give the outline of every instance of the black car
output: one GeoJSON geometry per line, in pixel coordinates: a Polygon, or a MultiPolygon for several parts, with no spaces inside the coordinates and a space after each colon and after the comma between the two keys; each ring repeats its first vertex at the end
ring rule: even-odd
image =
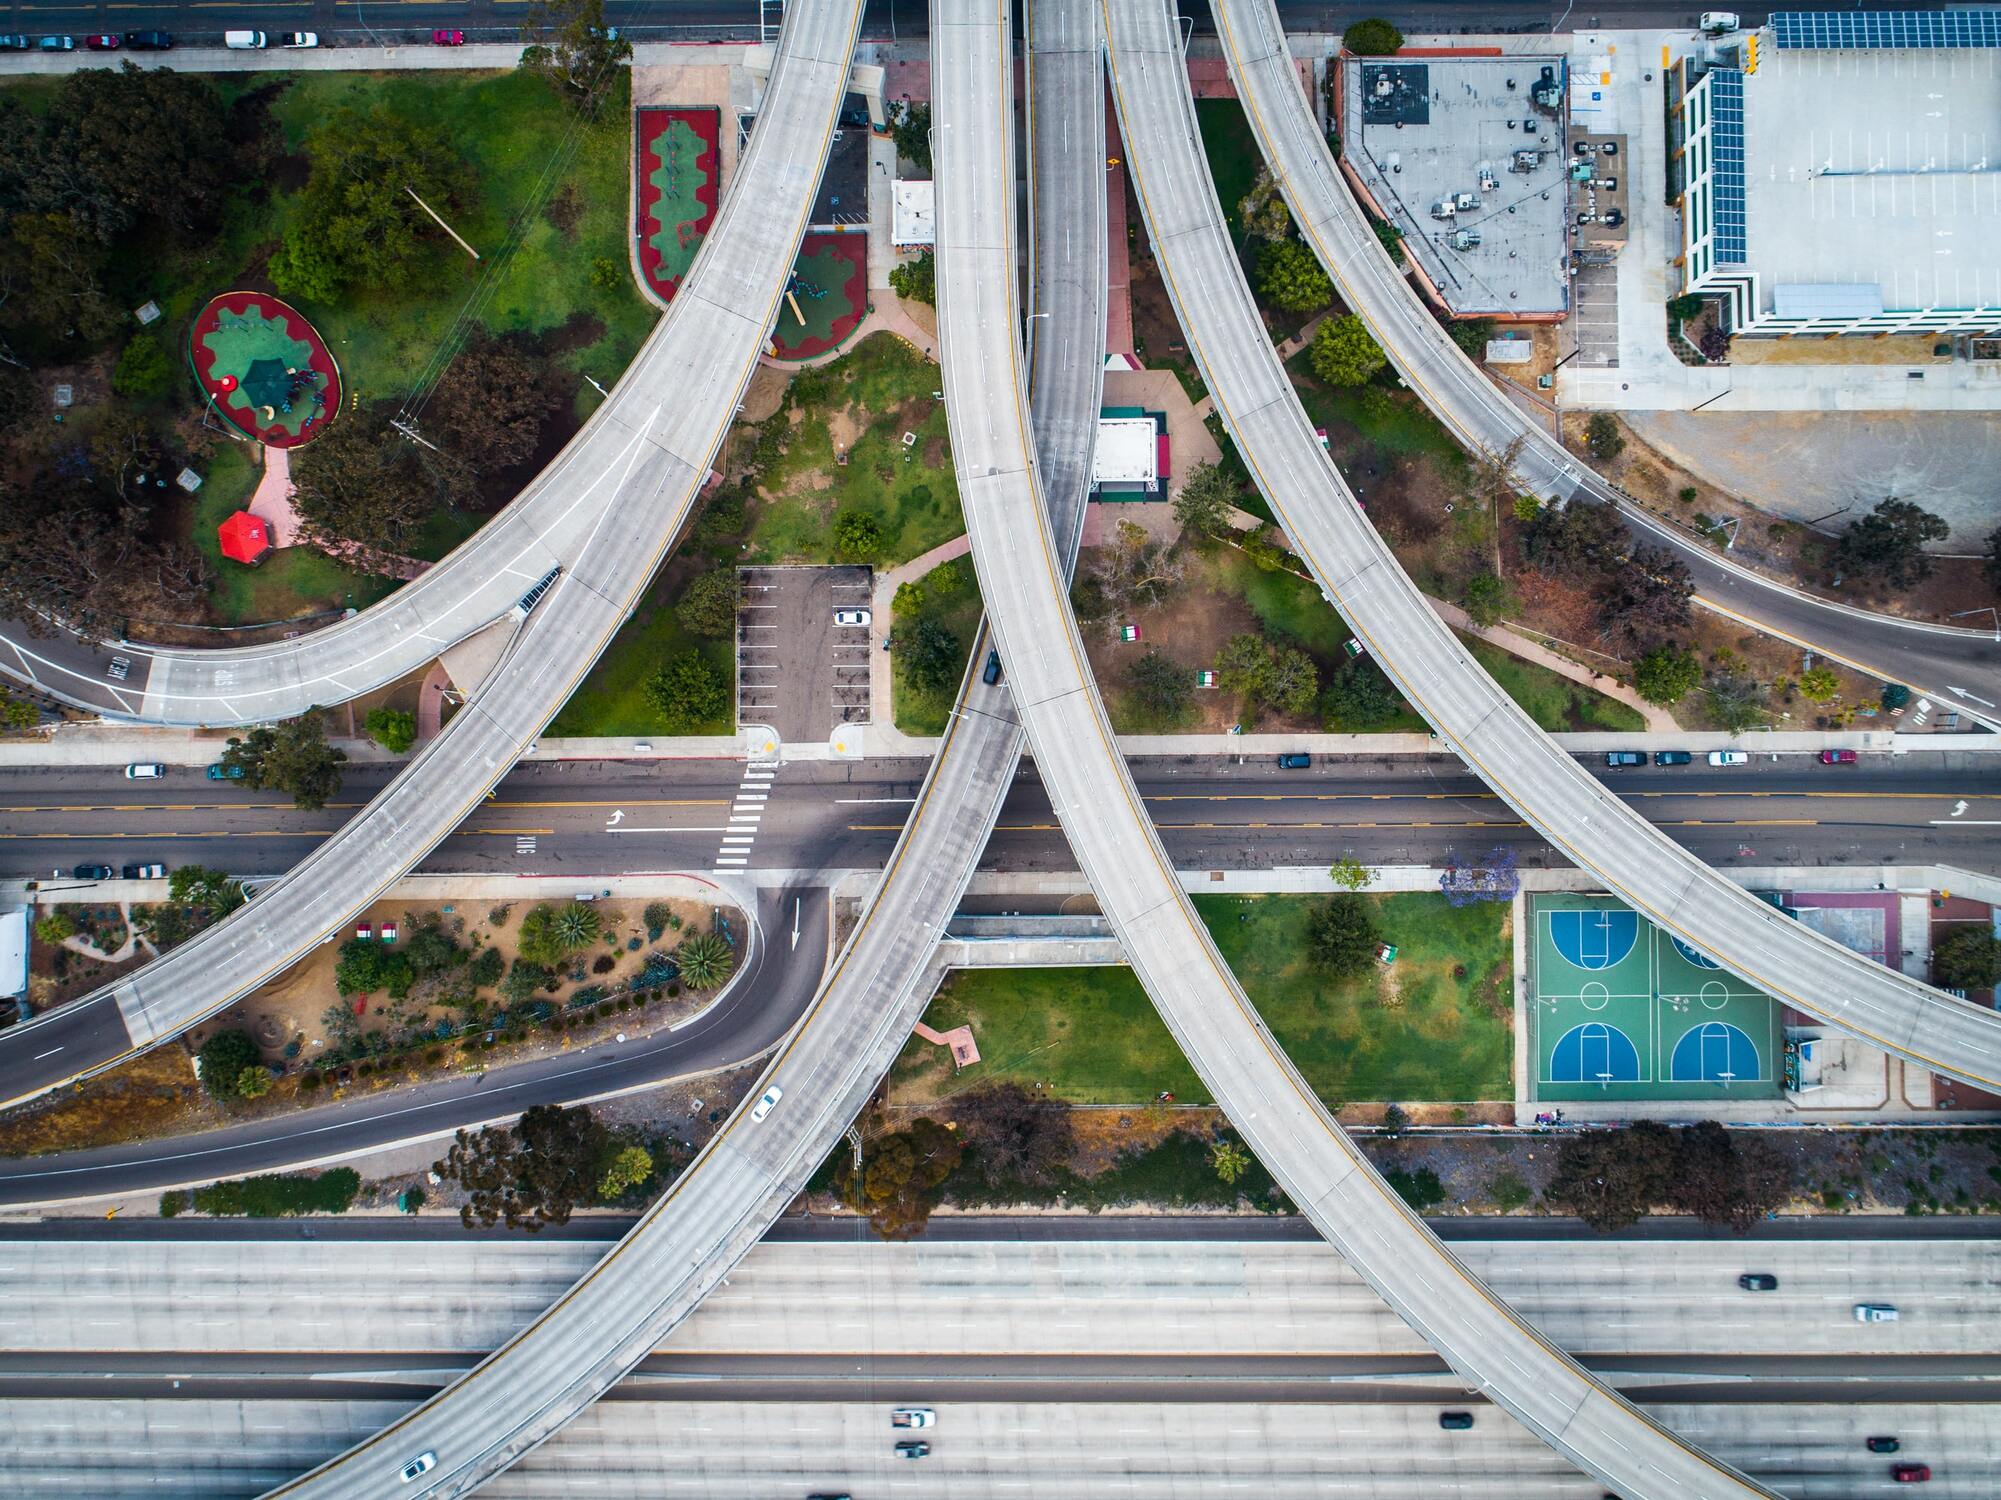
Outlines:
{"type": "Polygon", "coordinates": [[[1470,1430],[1474,1425],[1473,1413],[1465,1411],[1446,1411],[1439,1414],[1439,1426],[1445,1430],[1470,1430]]]}
{"type": "Polygon", "coordinates": [[[1738,1278],[1738,1285],[1743,1289],[1749,1291],[1775,1291],[1778,1285],[1777,1278],[1769,1273],[1742,1273],[1738,1278]]]}
{"type": "Polygon", "coordinates": [[[1616,751],[1605,753],[1605,763],[1608,768],[1632,767],[1645,765],[1645,753],[1634,751],[1616,751]]]}
{"type": "Polygon", "coordinates": [[[987,655],[982,675],[983,682],[989,685],[998,684],[1002,675],[1002,663],[997,651],[990,649],[987,655]]]}
{"type": "Polygon", "coordinates": [[[108,880],[114,878],[114,871],[111,866],[102,864],[80,864],[73,867],[72,877],[79,880],[108,880]]]}
{"type": "Polygon", "coordinates": [[[895,1444],[895,1451],[898,1457],[912,1460],[926,1458],[930,1453],[930,1444],[922,1441],[902,1441],[895,1444]]]}
{"type": "Polygon", "coordinates": [[[1900,1440],[1893,1436],[1873,1436],[1866,1439],[1865,1447],[1873,1454],[1893,1454],[1899,1452],[1901,1447],[1900,1440]]]}
{"type": "Polygon", "coordinates": [[[1659,766],[1680,766],[1692,764],[1692,753],[1684,751],[1659,751],[1654,754],[1654,765],[1659,766]]]}
{"type": "Polygon", "coordinates": [[[132,50],[170,50],[174,44],[172,34],[157,30],[127,31],[124,35],[125,46],[132,50]]]}

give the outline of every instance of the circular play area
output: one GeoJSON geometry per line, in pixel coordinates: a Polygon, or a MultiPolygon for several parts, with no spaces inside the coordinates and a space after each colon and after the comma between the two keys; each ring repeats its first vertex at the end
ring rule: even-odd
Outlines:
{"type": "Polygon", "coordinates": [[[340,408],[341,386],[338,364],[322,338],[305,316],[272,294],[234,291],[214,297],[195,319],[189,334],[187,357],[212,409],[247,436],[284,449],[302,446],[320,435],[340,408]]]}

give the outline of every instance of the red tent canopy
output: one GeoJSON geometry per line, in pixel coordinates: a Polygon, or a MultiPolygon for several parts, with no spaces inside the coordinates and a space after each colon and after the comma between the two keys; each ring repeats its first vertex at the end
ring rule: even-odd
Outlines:
{"type": "Polygon", "coordinates": [[[265,522],[247,511],[237,511],[217,528],[222,553],[227,557],[242,563],[254,565],[271,549],[271,541],[265,522]]]}

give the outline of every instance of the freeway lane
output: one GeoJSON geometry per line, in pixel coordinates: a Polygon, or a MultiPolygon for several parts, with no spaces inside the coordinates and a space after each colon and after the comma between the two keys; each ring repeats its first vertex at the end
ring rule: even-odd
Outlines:
{"type": "Polygon", "coordinates": [[[186,1185],[262,1171],[339,1161],[393,1144],[448,1136],[453,1130],[512,1118],[535,1104],[570,1103],[750,1061],[779,1042],[804,1012],[825,969],[829,934],[828,900],[824,887],[762,891],[750,953],[728,988],[708,1010],[676,1030],[534,1059],[487,1072],[376,1094],[366,1094],[273,1119],[251,1121],[193,1135],[67,1153],[53,1157],[0,1160],[0,1204],[15,1206],[186,1185]],[[801,937],[795,949],[787,942],[798,899],[801,937]]]}
{"type": "MultiPolygon", "coordinates": [[[[1432,862],[1450,850],[1507,843],[1531,862],[1561,863],[1541,838],[1453,758],[1320,760],[1310,771],[1280,771],[1269,758],[1135,758],[1133,778],[1181,869],[1323,864],[1347,852],[1375,863],[1432,862]]],[[[1593,773],[1684,847],[1715,863],[1826,864],[1938,861],[1983,871],[2001,868],[2001,768],[1988,757],[1917,753],[1836,770],[1797,757],[1724,770],[1698,767],[1593,773]]],[[[351,767],[344,796],[318,813],[220,782],[143,790],[114,771],[0,772],[0,877],[66,880],[77,862],[203,864],[250,876],[282,873],[349,821],[390,775],[387,768],[351,767]]],[[[524,763],[418,866],[425,873],[606,875],[651,870],[708,870],[742,770],[735,761],[524,763]],[[516,838],[534,836],[534,854],[517,853],[516,838]]],[[[877,759],[853,763],[790,763],[776,778],[748,868],[800,872],[880,868],[903,827],[926,768],[919,760],[877,759]]],[[[1075,864],[1031,764],[1017,775],[981,863],[985,870],[1071,870],[1075,864]]]]}

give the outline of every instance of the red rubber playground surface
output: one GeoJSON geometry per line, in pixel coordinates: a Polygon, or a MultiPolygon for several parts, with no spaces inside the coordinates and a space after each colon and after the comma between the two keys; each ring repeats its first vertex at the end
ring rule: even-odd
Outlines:
{"type": "Polygon", "coordinates": [[[643,107],[637,111],[636,198],[638,206],[637,244],[639,264],[649,286],[665,300],[670,300],[688,271],[717,210],[719,194],[719,111],[715,108],[643,107]]]}
{"type": "Polygon", "coordinates": [[[316,329],[305,317],[273,294],[235,291],[216,296],[200,312],[189,331],[189,362],[212,407],[234,426],[256,440],[282,448],[298,448],[320,436],[339,409],[343,390],[337,362],[316,329]]]}
{"type": "Polygon", "coordinates": [[[817,232],[805,236],[788,288],[792,296],[781,299],[772,342],[773,357],[784,360],[806,359],[837,347],[858,327],[868,311],[866,272],[866,234],[817,232]]]}

